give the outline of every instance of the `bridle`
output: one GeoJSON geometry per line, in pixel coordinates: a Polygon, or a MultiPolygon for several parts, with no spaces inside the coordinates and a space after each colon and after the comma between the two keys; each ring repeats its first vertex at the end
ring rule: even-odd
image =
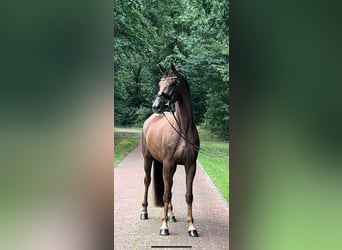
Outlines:
{"type": "Polygon", "coordinates": [[[174,110],[172,108],[172,104],[173,104],[177,101],[175,97],[178,93],[180,83],[179,82],[179,78],[176,76],[172,77],[163,78],[160,80],[167,80],[176,79],[176,85],[171,94],[171,95],[168,94],[162,91],[167,87],[173,83],[168,83],[164,88],[163,90],[158,92],[157,97],[159,97],[163,102],[163,103],[169,110],[172,114],[176,122],[179,129],[175,128],[175,127],[170,121],[167,117],[164,111],[164,107],[163,106],[162,113],[163,115],[168,122],[170,126],[174,129],[177,134],[181,137],[189,144],[193,147],[195,151],[199,152],[201,149],[201,152],[207,155],[214,157],[224,157],[229,155],[227,154],[215,155],[208,153],[192,142],[187,138],[181,129],[180,123],[179,122],[176,118],[174,114],[174,110]]]}
{"type": "Polygon", "coordinates": [[[176,102],[176,95],[178,94],[179,84],[179,78],[176,76],[172,77],[162,78],[161,80],[165,81],[168,80],[176,79],[175,86],[175,87],[172,92],[171,95],[167,94],[168,93],[163,92],[166,87],[167,87],[174,83],[167,83],[163,90],[158,92],[157,97],[158,97],[164,102],[162,103],[166,105],[164,106],[170,107],[171,105],[172,104],[176,102]]]}
{"type": "MultiPolygon", "coordinates": [[[[188,143],[198,152],[199,152],[200,148],[195,144],[188,139],[181,130],[181,127],[179,122],[176,118],[174,114],[174,110],[172,108],[172,104],[173,104],[177,101],[176,98],[177,93],[178,95],[179,85],[179,79],[176,75],[175,77],[169,77],[160,79],[166,81],[167,80],[176,79],[175,85],[176,83],[176,85],[171,94],[172,95],[166,94],[168,93],[163,92],[163,90],[158,92],[157,97],[162,98],[160,99],[164,102],[163,103],[169,110],[172,114],[177,124],[178,128],[178,129],[174,127],[167,117],[164,111],[164,107],[162,110],[162,113],[170,125],[175,131],[179,136],[180,136],[188,143]]],[[[164,88],[168,87],[168,86],[173,83],[168,83],[164,88]]]]}

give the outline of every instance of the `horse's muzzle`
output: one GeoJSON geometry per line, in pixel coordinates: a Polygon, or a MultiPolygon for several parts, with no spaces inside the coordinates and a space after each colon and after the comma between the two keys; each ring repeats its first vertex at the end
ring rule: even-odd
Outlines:
{"type": "Polygon", "coordinates": [[[157,97],[155,101],[153,103],[152,108],[153,112],[160,114],[163,113],[164,109],[164,103],[160,100],[161,99],[157,97]]]}

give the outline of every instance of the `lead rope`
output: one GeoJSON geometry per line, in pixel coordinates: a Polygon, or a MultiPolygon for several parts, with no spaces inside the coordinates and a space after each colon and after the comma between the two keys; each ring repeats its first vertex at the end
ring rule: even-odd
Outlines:
{"type": "MultiPolygon", "coordinates": [[[[230,155],[228,154],[222,154],[218,155],[210,154],[209,152],[203,151],[204,150],[193,143],[187,138],[185,136],[183,132],[176,129],[173,125],[169,120],[163,111],[163,113],[162,113],[170,125],[177,133],[179,135],[188,143],[194,147],[195,151],[200,152],[201,149],[201,153],[202,153],[208,156],[215,157],[225,157],[230,155]]],[[[180,129],[181,129],[180,125],[174,114],[174,112],[171,107],[171,112],[179,128],[180,129]]]]}

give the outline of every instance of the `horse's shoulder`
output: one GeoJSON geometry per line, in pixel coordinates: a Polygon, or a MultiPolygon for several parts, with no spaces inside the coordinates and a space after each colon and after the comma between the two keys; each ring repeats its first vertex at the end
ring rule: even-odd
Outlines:
{"type": "Polygon", "coordinates": [[[143,130],[145,131],[150,128],[151,128],[157,124],[158,122],[159,121],[163,119],[163,116],[160,114],[154,114],[156,113],[153,114],[145,120],[145,121],[143,125],[143,130]]]}

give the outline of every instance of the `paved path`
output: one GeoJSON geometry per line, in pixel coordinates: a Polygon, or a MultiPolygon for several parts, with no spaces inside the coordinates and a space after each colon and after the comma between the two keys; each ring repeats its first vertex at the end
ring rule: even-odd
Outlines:
{"type": "Polygon", "coordinates": [[[174,178],[173,191],[173,201],[174,211],[177,221],[176,223],[169,223],[170,236],[159,236],[159,229],[161,225],[161,209],[153,206],[152,181],[150,186],[148,211],[149,219],[144,221],[139,219],[144,187],[143,180],[144,176],[143,163],[143,158],[141,152],[141,145],[131,152],[126,158],[122,160],[114,170],[114,249],[118,250],[170,249],[185,249],[206,250],[228,249],[228,217],[229,211],[228,204],[221,196],[199,164],[198,165],[193,188],[194,195],[193,210],[194,222],[199,234],[198,238],[189,237],[187,233],[186,220],[185,185],[185,179],[184,166],[179,165],[174,178]],[[155,248],[158,246],[169,246],[165,247],[155,248]],[[187,246],[183,248],[179,248],[179,246],[187,246]]]}

